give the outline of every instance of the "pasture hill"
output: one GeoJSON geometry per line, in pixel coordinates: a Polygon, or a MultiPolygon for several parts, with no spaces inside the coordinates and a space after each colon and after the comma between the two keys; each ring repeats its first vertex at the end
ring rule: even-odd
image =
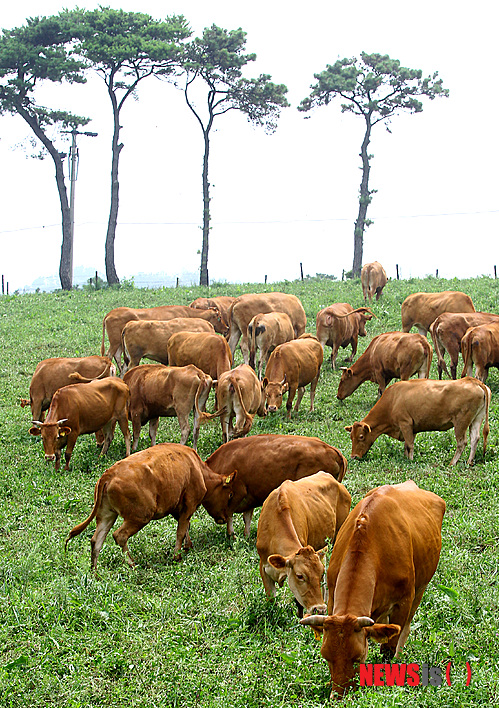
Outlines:
{"type": "MultiPolygon", "coordinates": [[[[27,396],[31,377],[39,360],[56,356],[82,356],[99,353],[104,315],[116,306],[148,307],[164,304],[187,304],[208,291],[197,287],[154,290],[120,288],[5,296],[0,299],[1,386],[0,547],[0,705],[14,707],[176,706],[189,707],[323,706],[330,700],[329,671],[311,631],[299,625],[291,594],[285,585],[274,602],[267,602],[259,573],[255,542],[259,509],[254,515],[250,539],[244,539],[242,517],[235,515],[236,539],[228,541],[225,526],[217,526],[201,507],[190,522],[193,547],[178,564],[172,560],[176,523],[171,517],[148,524],[129,543],[138,568],[129,569],[109,534],[100,556],[98,579],[90,571],[90,540],[95,524],[64,548],[64,541],[72,527],[87,517],[93,505],[93,487],[103,472],[124,455],[123,435],[117,434],[106,456],[99,458],[93,435],[79,437],[68,472],[55,472],[53,463],[45,463],[41,443],[28,433],[31,423],[29,408],[20,408],[19,399],[27,396]]],[[[343,701],[348,706],[499,706],[499,374],[492,368],[487,381],[492,393],[489,442],[484,460],[480,443],[474,467],[466,466],[467,450],[455,468],[449,466],[456,445],[453,431],[417,434],[413,462],[404,458],[403,443],[381,435],[363,460],[351,460],[344,481],[355,505],[367,491],[379,485],[412,479],[422,488],[436,493],[447,502],[440,562],[416,615],[399,663],[441,668],[442,685],[362,687],[343,701]],[[466,687],[467,662],[471,670],[471,683],[466,687]],[[450,661],[451,686],[445,679],[450,661]]],[[[256,418],[251,433],[281,433],[316,436],[350,456],[351,442],[345,427],[363,418],[377,400],[377,385],[367,382],[343,402],[335,399],[341,372],[331,370],[327,347],[312,414],[308,411],[309,391],[305,393],[299,413],[287,422],[284,408],[265,418],[256,418]]],[[[477,310],[499,313],[499,283],[483,276],[478,279],[389,281],[380,300],[371,305],[376,318],[366,324],[368,336],[359,340],[359,357],[375,334],[401,329],[400,306],[407,294],[420,291],[462,290],[471,296],[477,310]]],[[[215,284],[210,295],[277,290],[299,296],[307,314],[307,332],[315,333],[316,312],[334,302],[349,302],[354,308],[364,305],[360,282],[310,278],[303,281],[243,285],[215,284]]],[[[201,427],[197,451],[204,460],[222,443],[220,423],[216,420],[201,427]]],[[[160,420],[158,442],[180,442],[180,431],[175,418],[160,420]]],[[[367,662],[385,663],[378,645],[372,643],[367,662]]],[[[337,366],[344,365],[349,349],[339,351],[337,366]]],[[[144,427],[138,450],[150,444],[144,427]]],[[[435,356],[430,377],[438,378],[435,356]]],[[[238,349],[235,364],[243,360],[238,349]]]]}

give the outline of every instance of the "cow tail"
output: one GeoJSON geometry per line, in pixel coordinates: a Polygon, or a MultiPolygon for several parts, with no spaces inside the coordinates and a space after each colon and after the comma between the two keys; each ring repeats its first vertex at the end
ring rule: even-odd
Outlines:
{"type": "Polygon", "coordinates": [[[491,391],[489,387],[483,384],[485,391],[486,405],[486,409],[485,420],[483,430],[483,454],[485,459],[485,455],[486,449],[488,436],[490,431],[489,420],[489,408],[491,396],[491,391]]]}
{"type": "Polygon", "coordinates": [[[376,318],[376,316],[371,310],[369,307],[362,307],[355,309],[350,312],[343,315],[333,315],[339,319],[341,318],[345,318],[358,313],[366,314],[370,314],[372,317],[376,318]]]}
{"type": "Polygon", "coordinates": [[[106,317],[104,317],[103,320],[103,326],[101,348],[101,356],[104,356],[105,350],[105,342],[106,322],[106,317]]]}
{"type": "Polygon", "coordinates": [[[207,377],[203,378],[200,378],[197,389],[194,403],[196,414],[198,415],[200,424],[207,422],[215,418],[219,417],[225,413],[226,409],[225,407],[211,414],[201,410],[199,407],[199,398],[202,391],[208,386],[211,388],[211,384],[207,381],[207,377]]]}
{"type": "Polygon", "coordinates": [[[107,487],[107,482],[103,482],[101,478],[95,486],[94,497],[94,506],[91,513],[88,518],[73,528],[66,539],[65,544],[65,553],[67,550],[67,545],[70,540],[84,531],[97,514],[97,511],[101,504],[103,495],[107,487]]]}
{"type": "Polygon", "coordinates": [[[439,342],[437,333],[435,325],[435,322],[432,322],[429,328],[431,335],[434,349],[437,355],[438,365],[439,370],[444,372],[450,376],[439,342]]]}
{"type": "Polygon", "coordinates": [[[232,379],[232,383],[235,392],[238,398],[245,417],[245,421],[244,430],[248,424],[248,420],[250,419],[250,416],[246,409],[244,404],[240,387],[237,380],[234,376],[232,379]]]}
{"type": "Polygon", "coordinates": [[[463,378],[467,375],[466,373],[468,368],[471,356],[471,338],[469,330],[463,337],[461,341],[461,351],[463,358],[464,362],[463,369],[461,376],[463,378]]]}
{"type": "Polygon", "coordinates": [[[130,357],[126,347],[125,339],[124,334],[126,328],[124,327],[121,333],[121,340],[122,348],[124,363],[127,369],[130,362],[130,357]]]}
{"type": "Polygon", "coordinates": [[[253,323],[251,331],[250,343],[249,364],[255,370],[256,348],[256,323],[253,319],[253,323]]]}
{"type": "MultiPolygon", "coordinates": [[[[433,350],[431,346],[428,342],[429,341],[425,340],[425,345],[427,352],[426,359],[427,357],[427,365],[426,378],[428,379],[430,375],[430,370],[432,362],[433,354],[433,350]]],[[[445,361],[444,364],[445,366],[445,361]]]]}

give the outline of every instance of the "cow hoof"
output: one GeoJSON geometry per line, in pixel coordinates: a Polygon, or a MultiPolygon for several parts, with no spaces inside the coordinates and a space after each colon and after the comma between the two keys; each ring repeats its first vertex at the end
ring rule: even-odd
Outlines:
{"type": "Polygon", "coordinates": [[[173,560],[176,562],[180,562],[182,561],[182,557],[180,553],[178,553],[173,556],[173,560]]]}

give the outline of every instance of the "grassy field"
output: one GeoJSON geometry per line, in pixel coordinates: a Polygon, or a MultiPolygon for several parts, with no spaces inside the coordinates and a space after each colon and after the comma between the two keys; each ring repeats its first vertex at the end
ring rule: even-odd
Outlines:
{"type": "MultiPolygon", "coordinates": [[[[201,507],[192,519],[191,533],[195,548],[178,564],[172,560],[176,523],[171,517],[148,524],[129,544],[138,566],[134,571],[124,564],[110,533],[99,558],[100,579],[90,573],[90,546],[93,524],[64,551],[64,541],[70,529],[87,516],[92,506],[94,484],[107,467],[124,456],[124,443],[119,429],[106,457],[100,460],[92,435],[78,439],[69,472],[55,473],[53,464],[45,464],[41,442],[29,435],[30,408],[20,409],[19,398],[27,396],[32,374],[38,361],[51,356],[81,356],[99,353],[104,314],[119,305],[145,307],[162,304],[186,304],[207,291],[197,288],[142,290],[131,288],[1,297],[0,302],[1,465],[0,470],[0,706],[122,707],[321,706],[329,701],[329,670],[311,633],[299,626],[289,588],[284,586],[274,604],[266,602],[255,547],[258,509],[254,518],[250,540],[242,538],[242,518],[235,516],[236,540],[228,542],[224,527],[217,526],[201,507]]],[[[371,487],[410,479],[443,497],[447,502],[440,564],[418,610],[401,661],[445,668],[452,661],[452,686],[362,688],[344,700],[346,706],[499,706],[499,547],[499,373],[493,368],[487,382],[492,390],[489,445],[484,462],[480,445],[475,466],[448,467],[456,445],[453,431],[417,435],[413,463],[404,458],[403,443],[381,436],[363,461],[351,461],[344,481],[355,504],[371,487]],[[472,667],[471,685],[465,688],[466,662],[472,667]]],[[[288,423],[283,408],[274,416],[256,420],[251,434],[265,432],[316,435],[350,456],[351,444],[344,426],[362,418],[376,401],[377,387],[367,382],[342,403],[335,398],[340,374],[331,370],[327,351],[312,414],[306,392],[300,412],[288,423]]],[[[368,337],[359,341],[359,355],[375,334],[400,328],[400,304],[408,294],[418,291],[463,290],[472,296],[477,310],[499,312],[499,282],[484,277],[467,281],[433,279],[388,282],[382,301],[372,304],[377,317],[367,325],[368,337]]],[[[268,285],[214,285],[211,295],[280,290],[300,296],[308,317],[307,331],[314,332],[316,311],[336,301],[363,306],[360,281],[309,280],[268,285]]],[[[198,451],[204,460],[221,444],[221,428],[217,420],[201,428],[198,451]]],[[[176,419],[161,420],[157,442],[180,441],[176,419]]],[[[371,645],[368,662],[383,662],[377,645],[371,645]]],[[[149,444],[144,427],[139,450],[149,444]]],[[[342,365],[346,350],[341,349],[337,364],[342,365]]],[[[435,358],[431,376],[437,377],[435,358]]]]}

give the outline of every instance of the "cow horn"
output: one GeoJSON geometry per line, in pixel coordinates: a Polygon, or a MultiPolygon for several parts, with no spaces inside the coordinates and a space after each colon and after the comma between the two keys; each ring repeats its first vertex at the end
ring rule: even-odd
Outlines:
{"type": "Polygon", "coordinates": [[[32,424],[36,426],[36,427],[40,427],[44,424],[40,421],[32,420],[32,424]]]}
{"type": "Polygon", "coordinates": [[[286,380],[286,374],[284,374],[284,377],[280,384],[282,386],[283,386],[286,380]]]}
{"type": "Polygon", "coordinates": [[[373,621],[370,617],[364,616],[362,616],[357,618],[356,623],[359,628],[370,626],[374,625],[374,619],[373,621]]]}
{"type": "Polygon", "coordinates": [[[61,425],[62,424],[68,420],[69,419],[65,418],[63,419],[59,419],[61,420],[57,421],[57,425],[61,425]]]}
{"type": "Polygon", "coordinates": [[[309,615],[299,620],[300,624],[306,626],[324,626],[324,621],[326,617],[325,615],[309,615]]]}

